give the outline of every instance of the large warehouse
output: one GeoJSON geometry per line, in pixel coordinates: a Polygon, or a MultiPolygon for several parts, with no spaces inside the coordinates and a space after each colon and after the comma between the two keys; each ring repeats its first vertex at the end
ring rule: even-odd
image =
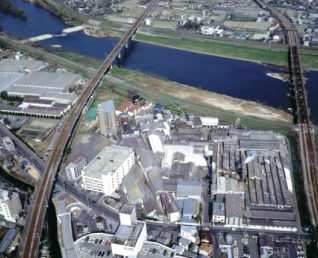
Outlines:
{"type": "Polygon", "coordinates": [[[7,91],[8,95],[25,97],[25,101],[18,107],[6,106],[1,106],[0,111],[8,113],[27,114],[50,116],[54,116],[61,117],[79,97],[75,94],[69,91],[74,88],[81,83],[81,76],[72,73],[60,72],[49,72],[43,70],[52,70],[52,68],[46,68],[49,64],[35,60],[25,60],[5,59],[0,61],[0,91],[7,91]]]}
{"type": "Polygon", "coordinates": [[[0,91],[7,91],[9,95],[14,96],[28,97],[32,96],[40,99],[56,101],[57,103],[68,104],[72,104],[77,100],[77,95],[73,93],[69,93],[69,90],[78,84],[82,78],[78,75],[70,73],[50,72],[44,71],[48,64],[41,61],[33,60],[26,60],[4,59],[0,61],[0,91]]]}

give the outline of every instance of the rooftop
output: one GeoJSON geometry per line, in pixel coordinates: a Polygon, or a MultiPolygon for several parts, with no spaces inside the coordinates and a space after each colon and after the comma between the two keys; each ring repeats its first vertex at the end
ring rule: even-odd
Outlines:
{"type": "Polygon", "coordinates": [[[110,113],[115,111],[115,107],[114,102],[113,100],[109,100],[105,102],[104,102],[98,105],[102,107],[104,113],[110,113]]]}
{"type": "Polygon", "coordinates": [[[203,116],[199,117],[200,120],[202,125],[205,126],[214,126],[218,125],[218,118],[208,117],[201,117],[203,116]]]}
{"type": "Polygon", "coordinates": [[[23,77],[25,75],[21,73],[8,73],[0,72],[0,80],[1,82],[0,91],[4,91],[5,90],[12,85],[17,81],[23,77]]]}
{"type": "Polygon", "coordinates": [[[142,230],[146,225],[146,223],[144,222],[138,221],[137,224],[132,226],[120,225],[116,232],[114,237],[112,241],[112,243],[121,245],[134,247],[135,246],[140,235],[142,231],[142,230]]]}
{"type": "Polygon", "coordinates": [[[180,211],[178,205],[176,201],[171,193],[164,193],[159,195],[167,213],[172,213],[180,211]]]}
{"type": "Polygon", "coordinates": [[[132,149],[124,147],[114,145],[110,147],[105,147],[83,170],[84,175],[86,176],[100,179],[102,176],[102,174],[107,175],[107,174],[117,170],[129,156],[133,153],[132,149]]]}
{"type": "Polygon", "coordinates": [[[243,215],[242,210],[242,206],[241,199],[240,195],[236,194],[229,194],[225,196],[226,201],[225,202],[226,208],[225,206],[226,217],[237,217],[242,218],[243,215]]]}
{"type": "Polygon", "coordinates": [[[31,71],[35,71],[39,69],[45,65],[42,61],[32,60],[25,60],[7,59],[4,59],[0,60],[0,72],[18,72],[31,71]]]}
{"type": "Polygon", "coordinates": [[[80,153],[76,155],[71,159],[71,163],[79,164],[80,163],[85,159],[87,158],[84,153],[80,153]]]}
{"type": "Polygon", "coordinates": [[[184,197],[195,196],[200,198],[202,193],[202,183],[195,181],[182,181],[177,183],[177,197],[184,197]]]}
{"type": "Polygon", "coordinates": [[[135,208],[135,206],[133,205],[123,204],[121,207],[119,212],[125,214],[131,214],[135,208]]]}
{"type": "Polygon", "coordinates": [[[75,74],[69,73],[61,73],[41,72],[33,72],[28,74],[13,85],[18,86],[39,87],[50,89],[50,88],[55,89],[66,90],[71,86],[79,81],[80,77],[80,76],[75,74]]]}

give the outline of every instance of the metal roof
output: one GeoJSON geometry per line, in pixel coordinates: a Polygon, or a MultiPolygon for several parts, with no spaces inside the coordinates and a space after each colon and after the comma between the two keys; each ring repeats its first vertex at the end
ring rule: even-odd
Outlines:
{"type": "Polygon", "coordinates": [[[13,85],[18,86],[24,86],[42,88],[53,89],[66,90],[71,86],[79,81],[80,77],[80,76],[75,74],[69,73],[63,73],[41,72],[33,72],[28,74],[13,85]]]}
{"type": "Polygon", "coordinates": [[[177,185],[177,198],[183,197],[187,197],[191,196],[194,197],[201,198],[202,190],[202,183],[195,181],[179,181],[177,185]]]}
{"type": "Polygon", "coordinates": [[[42,61],[34,60],[25,60],[7,59],[4,59],[0,60],[0,72],[23,72],[24,70],[35,71],[39,69],[45,65],[42,61]]]}
{"type": "Polygon", "coordinates": [[[19,80],[23,77],[24,77],[24,74],[20,73],[5,73],[1,72],[0,75],[0,91],[8,90],[6,89],[15,83],[15,82],[19,80]]]}

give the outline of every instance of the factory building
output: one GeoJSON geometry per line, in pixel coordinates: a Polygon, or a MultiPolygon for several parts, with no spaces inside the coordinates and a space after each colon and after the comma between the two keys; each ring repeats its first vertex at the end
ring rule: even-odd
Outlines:
{"type": "Polygon", "coordinates": [[[124,176],[127,175],[131,168],[135,162],[135,156],[133,150],[129,148],[117,146],[113,145],[113,146],[104,148],[82,171],[83,185],[86,190],[103,193],[108,196],[112,194],[119,186],[122,182],[124,176]]]}

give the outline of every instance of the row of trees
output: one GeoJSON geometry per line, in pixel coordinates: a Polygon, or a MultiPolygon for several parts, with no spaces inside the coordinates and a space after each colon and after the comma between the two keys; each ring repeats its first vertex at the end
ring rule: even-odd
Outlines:
{"type": "MultiPolygon", "coordinates": [[[[19,96],[9,96],[7,92],[8,91],[3,91],[1,92],[0,93],[0,98],[4,100],[15,102],[23,102],[24,98],[19,96]]],[[[0,1],[1,3],[1,0],[0,1]]]]}
{"type": "Polygon", "coordinates": [[[8,13],[18,17],[24,20],[28,19],[27,18],[26,13],[21,9],[11,4],[9,1],[5,0],[0,0],[0,10],[4,12],[4,13],[8,13]]]}

